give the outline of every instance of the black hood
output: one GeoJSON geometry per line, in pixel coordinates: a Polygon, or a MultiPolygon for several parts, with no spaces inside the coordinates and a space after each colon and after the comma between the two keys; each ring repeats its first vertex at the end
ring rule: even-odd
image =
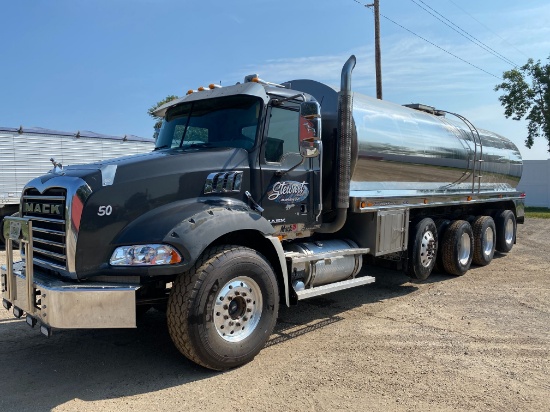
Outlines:
{"type": "MultiPolygon", "coordinates": [[[[244,149],[213,148],[206,150],[187,149],[165,150],[86,165],[69,167],[64,170],[65,175],[78,177],[86,182],[90,188],[90,194],[82,208],[76,260],[76,266],[80,276],[88,277],[100,269],[106,269],[113,248],[121,242],[121,236],[128,232],[130,225],[140,222],[140,229],[133,240],[139,242],[141,237],[148,242],[161,243],[171,228],[179,222],[180,210],[194,203],[214,200],[220,193],[205,193],[205,185],[209,174],[225,171],[237,171],[242,173],[242,190],[220,194],[229,201],[242,201],[246,190],[249,190],[250,172],[248,154],[244,149]],[[102,248],[99,254],[89,252],[97,249],[97,244],[110,245],[102,248]],[[106,177],[112,178],[112,182],[105,182],[106,177]]],[[[150,269],[139,269],[144,272],[150,269]]]]}
{"type": "MultiPolygon", "coordinates": [[[[142,185],[144,180],[151,181],[168,179],[177,175],[179,180],[183,175],[192,175],[221,171],[248,168],[248,154],[244,149],[226,148],[213,148],[208,150],[202,149],[177,149],[157,151],[108,160],[91,164],[68,166],[63,169],[63,174],[67,176],[79,177],[88,183],[93,192],[104,186],[114,186],[130,184],[138,180],[142,185]],[[105,182],[106,176],[112,172],[114,180],[105,182]]],[[[51,173],[42,177],[43,183],[57,175],[51,173]]]]}

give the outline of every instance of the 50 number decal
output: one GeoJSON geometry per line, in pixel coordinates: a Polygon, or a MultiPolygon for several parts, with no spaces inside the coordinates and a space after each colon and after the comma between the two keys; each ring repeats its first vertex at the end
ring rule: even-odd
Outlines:
{"type": "Polygon", "coordinates": [[[99,208],[97,214],[99,216],[107,216],[111,215],[112,211],[112,206],[110,205],[106,205],[108,206],[99,206],[99,208]]]}

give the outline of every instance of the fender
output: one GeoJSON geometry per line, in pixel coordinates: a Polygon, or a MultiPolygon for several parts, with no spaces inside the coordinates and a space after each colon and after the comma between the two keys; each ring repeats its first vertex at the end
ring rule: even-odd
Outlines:
{"type": "Polygon", "coordinates": [[[268,221],[242,201],[228,198],[214,197],[208,197],[175,202],[158,208],[142,215],[121,231],[113,243],[119,245],[145,242],[150,243],[166,243],[175,246],[182,255],[184,264],[178,265],[179,271],[184,270],[192,266],[205,249],[216,239],[226,234],[240,230],[255,230],[266,236],[270,235],[275,231],[268,221]]]}

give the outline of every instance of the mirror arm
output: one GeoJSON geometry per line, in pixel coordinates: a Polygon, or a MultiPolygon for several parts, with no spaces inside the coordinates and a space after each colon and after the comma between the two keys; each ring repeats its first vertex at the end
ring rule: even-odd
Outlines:
{"type": "Polygon", "coordinates": [[[275,99],[271,100],[272,104],[275,106],[280,105],[285,102],[291,100],[301,97],[304,102],[306,101],[306,98],[304,93],[300,93],[295,95],[281,99],[275,99]]]}
{"type": "Polygon", "coordinates": [[[280,177],[294,170],[303,164],[305,160],[305,158],[304,156],[300,156],[302,157],[300,162],[291,168],[285,171],[281,170],[276,171],[275,174],[278,177],[280,177]]]}

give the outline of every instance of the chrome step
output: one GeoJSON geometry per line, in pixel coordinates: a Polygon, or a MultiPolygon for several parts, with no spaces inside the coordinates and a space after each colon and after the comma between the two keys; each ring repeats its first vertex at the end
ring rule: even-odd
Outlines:
{"type": "Polygon", "coordinates": [[[376,282],[375,281],[375,278],[371,276],[364,276],[351,279],[333,283],[299,291],[296,292],[297,298],[299,300],[301,300],[326,294],[359,286],[376,282]]]}
{"type": "Polygon", "coordinates": [[[285,258],[292,261],[294,263],[312,262],[321,260],[337,258],[345,256],[356,255],[361,254],[365,254],[369,253],[370,249],[368,248],[352,248],[346,249],[337,250],[321,253],[306,255],[296,252],[285,252],[285,258]]]}

